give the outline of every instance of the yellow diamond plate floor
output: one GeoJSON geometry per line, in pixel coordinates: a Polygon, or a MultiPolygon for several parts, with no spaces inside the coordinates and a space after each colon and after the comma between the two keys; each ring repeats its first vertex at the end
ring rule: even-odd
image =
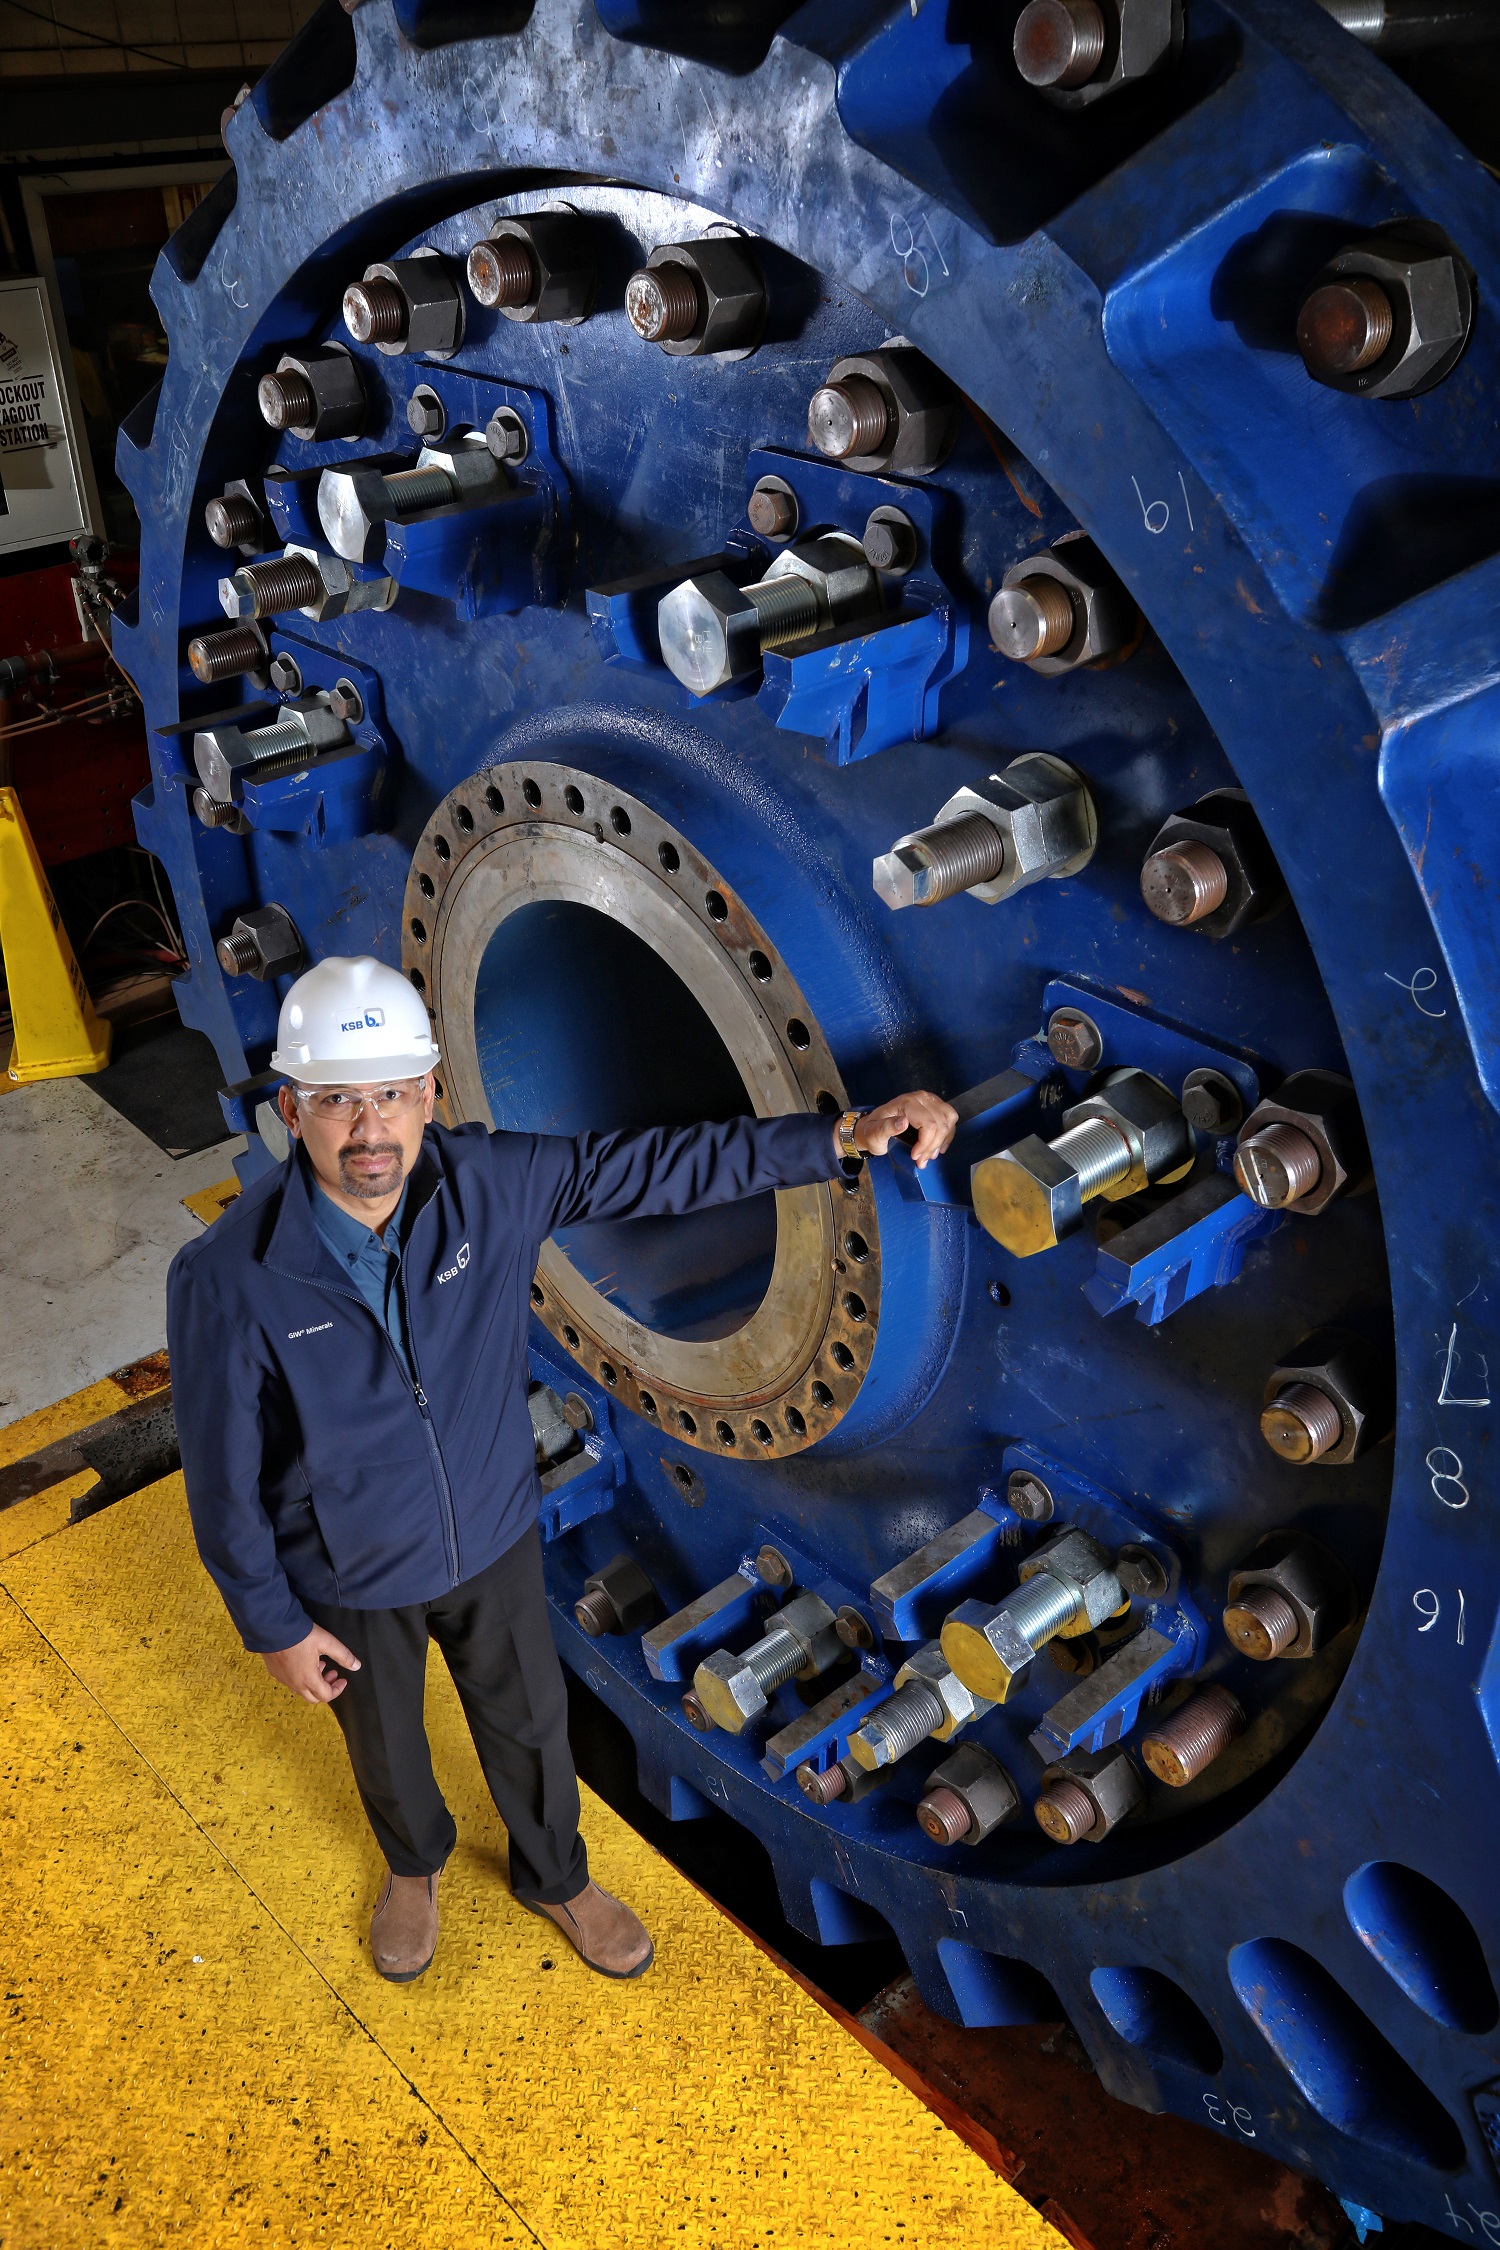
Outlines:
{"type": "Polygon", "coordinates": [[[507,1894],[503,1843],[445,1673],[435,1661],[428,1690],[436,1764],[462,1835],[443,1880],[438,1960],[416,1985],[386,1985],[372,1971],[363,1937],[380,1872],[331,1714],[293,1701],[241,1650],[192,1548],[180,1477],[70,1526],[62,1496],[45,1494],[0,1514],[0,1852],[5,2028],[0,2146],[0,2250],[115,2250],[245,2243],[378,2250],[841,2250],[850,2242],[925,2250],[1062,2250],[1063,2239],[843,2028],[603,1803],[584,1792],[593,1871],[640,1910],[655,1935],[658,1964],[640,1983],[607,1984],[507,1894]]]}

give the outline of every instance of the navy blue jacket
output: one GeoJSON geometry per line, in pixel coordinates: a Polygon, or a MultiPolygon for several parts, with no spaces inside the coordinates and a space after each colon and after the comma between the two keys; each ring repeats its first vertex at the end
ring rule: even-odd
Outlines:
{"type": "Polygon", "coordinates": [[[402,1265],[417,1384],[409,1382],[390,1337],[319,1239],[299,1155],[240,1196],[204,1236],[178,1252],[168,1275],[168,1344],[182,1460],[197,1546],[248,1648],[272,1652],[298,1643],[312,1627],[302,1601],[377,1609],[431,1600],[486,1568],[532,1524],[540,1505],[526,1383],[529,1288],[541,1245],[556,1229],[575,1222],[678,1213],[831,1177],[838,1171],[827,1117],[799,1116],[565,1138],[490,1131],[478,1124],[428,1130],[411,1177],[414,1203],[402,1265]]]}

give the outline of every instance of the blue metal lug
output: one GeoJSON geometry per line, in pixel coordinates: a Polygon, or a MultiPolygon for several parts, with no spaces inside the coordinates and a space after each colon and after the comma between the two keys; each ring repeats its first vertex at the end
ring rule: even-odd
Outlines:
{"type": "Polygon", "coordinates": [[[824,1771],[847,1752],[850,1736],[877,1704],[883,1702],[892,1691],[892,1666],[880,1657],[867,1656],[856,1673],[767,1739],[760,1765],[771,1780],[778,1782],[801,1765],[809,1763],[824,1771]]]}
{"type": "Polygon", "coordinates": [[[1097,1312],[1106,1316],[1133,1304],[1142,1323],[1155,1325],[1204,1292],[1237,1279],[1249,1246],[1279,1229],[1283,1214],[1254,1205],[1223,1172],[1213,1171],[1182,1188],[1171,1200],[1125,1229],[1099,1248],[1095,1274],[1082,1285],[1084,1295],[1097,1312]]]}
{"type": "Polygon", "coordinates": [[[990,1505],[979,1506],[872,1582],[869,1596],[886,1639],[897,1642],[921,1641],[935,1632],[954,1597],[991,1574],[1002,1553],[1013,1544],[1021,1519],[993,1495],[986,1495],[990,1505]]]}
{"type": "Polygon", "coordinates": [[[1098,1752],[1121,1740],[1135,1726],[1144,1701],[1171,1681],[1195,1670],[1205,1639],[1186,1611],[1154,1605],[1148,1613],[1150,1622],[1048,1710],[1029,1740],[1046,1763],[1075,1751],[1098,1752]]]}

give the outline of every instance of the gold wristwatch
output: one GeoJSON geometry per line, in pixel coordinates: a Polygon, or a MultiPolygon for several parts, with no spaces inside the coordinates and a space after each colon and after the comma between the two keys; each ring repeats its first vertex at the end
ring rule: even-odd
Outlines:
{"type": "Polygon", "coordinates": [[[859,1163],[863,1161],[863,1153],[855,1143],[854,1133],[866,1112],[850,1109],[840,1115],[835,1129],[837,1146],[842,1161],[859,1163]]]}

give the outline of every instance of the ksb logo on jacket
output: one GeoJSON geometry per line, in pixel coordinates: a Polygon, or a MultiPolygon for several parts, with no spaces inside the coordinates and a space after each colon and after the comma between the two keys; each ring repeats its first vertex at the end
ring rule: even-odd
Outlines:
{"type": "Polygon", "coordinates": [[[451,1266],[439,1272],[436,1278],[439,1286],[456,1277],[458,1273],[469,1265],[471,1253],[469,1244],[466,1240],[458,1250],[455,1261],[451,1266]]]}

